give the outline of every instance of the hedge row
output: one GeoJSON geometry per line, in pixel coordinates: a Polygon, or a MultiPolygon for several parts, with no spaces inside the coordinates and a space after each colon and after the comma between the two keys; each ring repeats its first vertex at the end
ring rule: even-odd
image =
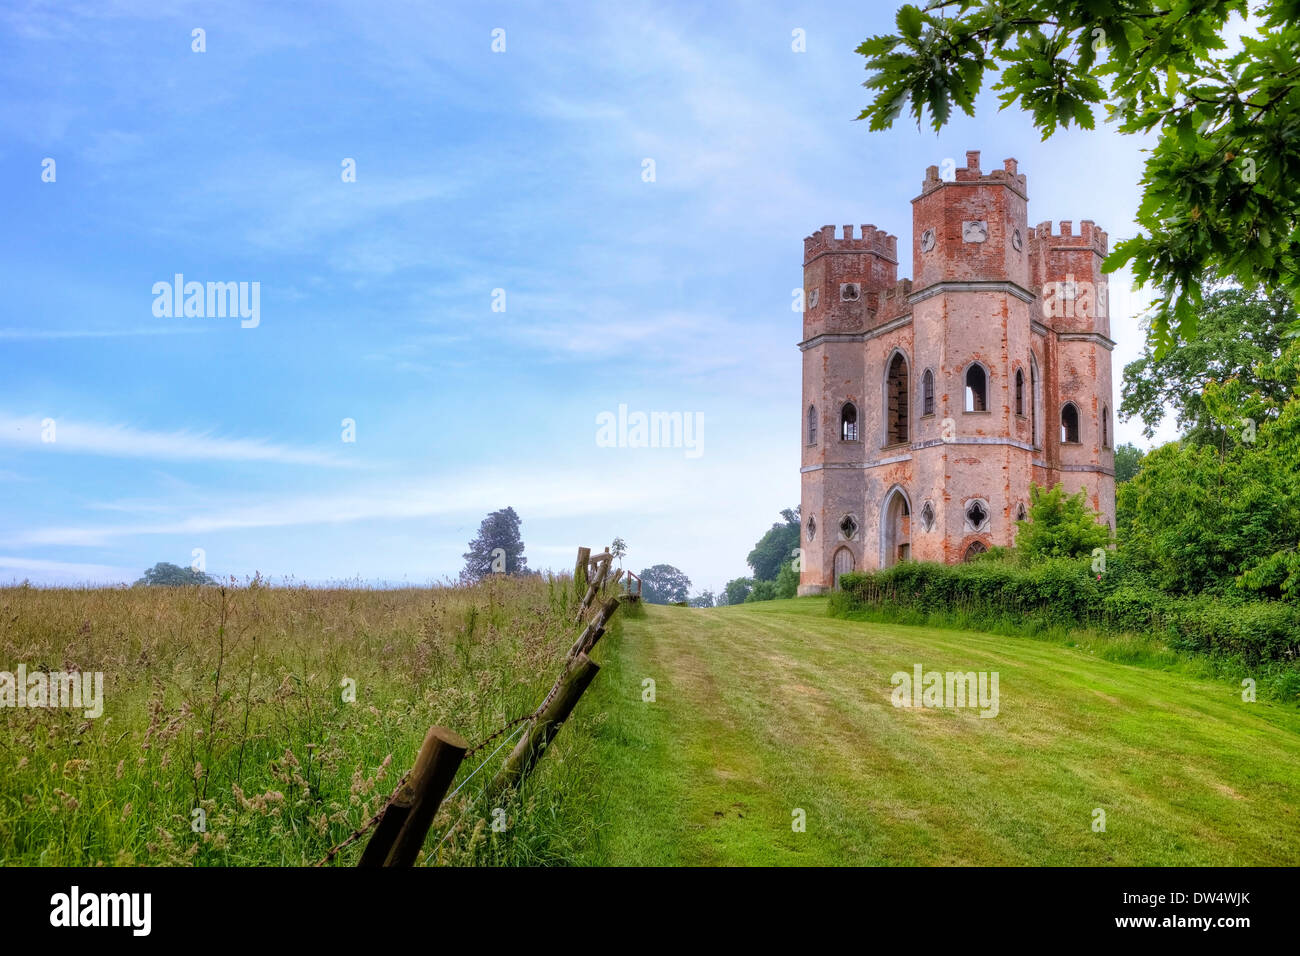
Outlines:
{"type": "Polygon", "coordinates": [[[896,607],[928,613],[959,613],[992,619],[1022,616],[1038,625],[1081,626],[1114,633],[1145,633],[1163,636],[1176,649],[1208,654],[1238,657],[1246,661],[1293,660],[1300,656],[1300,606],[1288,603],[1201,596],[1189,598],[1174,597],[1148,587],[1112,555],[1105,572],[1094,574],[1089,561],[1055,560],[1028,567],[996,561],[953,565],[907,562],[882,571],[846,574],[832,600],[832,613],[844,614],[867,608],[896,607]]]}

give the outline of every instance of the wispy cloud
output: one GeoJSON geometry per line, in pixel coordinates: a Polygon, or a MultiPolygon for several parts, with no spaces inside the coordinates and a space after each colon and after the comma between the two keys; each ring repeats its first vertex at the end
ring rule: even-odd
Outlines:
{"type": "Polygon", "coordinates": [[[133,573],[128,569],[98,564],[54,561],[29,557],[0,555],[0,579],[33,576],[46,580],[65,582],[91,582],[120,581],[130,577],[133,573]]]}
{"type": "Polygon", "coordinates": [[[272,443],[262,439],[222,438],[187,430],[164,432],[143,430],[120,424],[108,425],[56,418],[47,426],[43,418],[0,415],[0,444],[39,448],[53,452],[95,455],[119,458],[186,461],[256,462],[345,468],[355,466],[354,462],[327,452],[272,443]]]}

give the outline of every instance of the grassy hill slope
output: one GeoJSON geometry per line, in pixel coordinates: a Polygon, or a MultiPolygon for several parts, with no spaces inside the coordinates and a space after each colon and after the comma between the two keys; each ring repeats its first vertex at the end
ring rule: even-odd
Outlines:
{"type": "Polygon", "coordinates": [[[600,650],[605,667],[581,709],[604,709],[592,752],[604,795],[588,862],[623,864],[903,864],[1204,865],[1295,864],[1300,858],[1300,712],[1274,703],[1244,703],[1233,685],[1097,659],[1083,650],[1028,639],[828,618],[821,598],[703,610],[654,606],[600,650]],[[927,670],[998,671],[1001,713],[989,720],[976,711],[892,707],[890,675],[919,663],[927,670]],[[807,832],[792,832],[792,811],[806,811],[807,832]],[[1106,811],[1106,832],[1092,831],[1095,808],[1106,811]],[[642,702],[644,679],[654,679],[656,702],[642,702]]]}

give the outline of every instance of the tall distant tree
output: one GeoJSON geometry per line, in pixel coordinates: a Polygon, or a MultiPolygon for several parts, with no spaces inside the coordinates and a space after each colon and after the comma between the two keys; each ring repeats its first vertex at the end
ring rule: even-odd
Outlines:
{"type": "Polygon", "coordinates": [[[627,553],[627,546],[625,541],[620,537],[615,537],[609,547],[610,553],[613,559],[617,560],[620,568],[622,559],[627,553]]]}
{"type": "Polygon", "coordinates": [[[742,578],[729,580],[725,586],[723,597],[726,605],[737,605],[745,602],[753,588],[754,582],[751,578],[742,578]]]}
{"type": "Polygon", "coordinates": [[[711,590],[706,589],[698,595],[689,599],[688,604],[692,607],[710,608],[715,606],[715,595],[711,590]]]}
{"type": "Polygon", "coordinates": [[[659,564],[640,572],[642,583],[642,599],[648,603],[659,604],[668,604],[686,602],[691,583],[690,579],[680,570],[668,564],[659,564]]]}
{"type": "Polygon", "coordinates": [[[1143,452],[1131,443],[1124,443],[1115,448],[1114,456],[1115,480],[1118,485],[1130,480],[1138,473],[1144,456],[1143,452]]]}
{"type": "Polygon", "coordinates": [[[1204,293],[1204,305],[1199,314],[1197,339],[1178,343],[1159,356],[1149,340],[1141,357],[1124,367],[1122,418],[1141,417],[1148,439],[1170,409],[1174,414],[1184,442],[1218,447],[1225,438],[1225,425],[1214,420],[1206,409],[1204,394],[1206,385],[1236,379],[1247,392],[1259,391],[1266,400],[1280,402],[1287,394],[1287,383],[1263,373],[1266,366],[1281,355],[1286,327],[1297,320],[1297,312],[1287,296],[1231,287],[1210,289],[1204,293]]]}
{"type": "Polygon", "coordinates": [[[190,568],[184,568],[168,562],[159,562],[151,568],[145,571],[143,577],[136,581],[135,585],[154,586],[167,586],[171,587],[209,584],[214,583],[214,579],[206,573],[190,568]]]}
{"type": "Polygon", "coordinates": [[[463,555],[466,563],[461,575],[462,580],[468,582],[478,581],[492,573],[522,574],[527,572],[527,562],[524,556],[524,543],[520,535],[520,518],[511,506],[488,514],[482,521],[477,535],[469,544],[470,550],[463,555]]]}
{"type": "Polygon", "coordinates": [[[747,558],[747,562],[753,570],[755,581],[775,581],[781,569],[782,563],[792,559],[791,552],[799,546],[801,527],[799,506],[792,509],[784,509],[780,513],[785,522],[774,523],[758,542],[747,558]]]}
{"type": "Polygon", "coordinates": [[[860,45],[874,98],[861,115],[874,131],[890,127],[907,108],[919,124],[927,111],[936,132],[948,123],[954,104],[971,116],[986,75],[996,75],[1003,108],[1017,103],[1047,139],[1060,127],[1095,128],[1094,107],[1103,106],[1121,133],[1154,136],[1141,184],[1144,196],[1136,213],[1139,235],[1118,244],[1104,264],[1108,272],[1131,261],[1136,281],[1160,293],[1150,328],[1158,350],[1197,337],[1201,279],[1208,271],[1241,284],[1300,293],[1300,97],[1300,23],[1293,0],[1119,0],[934,0],[921,9],[909,3],[897,10],[895,34],[872,37],[860,45]],[[1249,31],[1228,51],[1231,17],[1248,16],[1249,31]]]}

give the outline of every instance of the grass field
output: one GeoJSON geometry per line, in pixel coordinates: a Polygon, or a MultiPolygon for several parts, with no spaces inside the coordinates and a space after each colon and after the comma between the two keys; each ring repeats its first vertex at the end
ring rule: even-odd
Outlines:
{"type": "MultiPolygon", "coordinates": [[[[593,654],[603,669],[520,797],[506,806],[507,830],[491,830],[491,808],[474,805],[475,783],[446,805],[432,828],[425,864],[1293,864],[1300,859],[1300,711],[1277,703],[1245,704],[1232,681],[1114,660],[1049,641],[830,618],[820,598],[704,610],[651,606],[620,621],[593,654]],[[988,720],[971,710],[893,708],[890,675],[917,664],[928,670],[998,671],[999,714],[988,720]],[[790,827],[796,808],[806,813],[806,833],[790,827]],[[1096,808],[1106,812],[1106,832],[1092,832],[1096,808]],[[654,680],[655,702],[643,701],[646,678],[654,680]]],[[[96,720],[70,710],[0,708],[0,865],[310,865],[374,813],[410,764],[428,726],[443,723],[475,742],[540,702],[576,632],[569,582],[532,578],[465,587],[382,591],[292,588],[151,588],[74,590],[0,589],[0,669],[103,671],[105,710],[96,720]],[[356,682],[355,703],[340,692],[345,678],[356,682]]],[[[342,852],[337,865],[354,864],[365,841],[342,852]]],[[[488,754],[464,764],[458,783],[488,754]]]]}
{"type": "MultiPolygon", "coordinates": [[[[82,710],[0,708],[0,865],[310,865],[375,813],[410,766],[429,725],[442,723],[476,743],[507,720],[534,710],[555,678],[576,632],[569,582],[527,578],[460,587],[390,590],[237,587],[94,589],[0,588],[0,670],[103,672],[104,715],[86,720],[82,710]],[[346,700],[344,681],[355,682],[355,701],[346,700]]],[[[598,714],[577,717],[564,749],[542,763],[526,799],[508,807],[509,830],[491,834],[484,808],[468,807],[471,788],[446,805],[432,832],[442,841],[430,863],[570,863],[587,831],[566,814],[584,810],[595,791],[573,768],[598,714]]],[[[363,841],[342,852],[340,865],[355,863],[363,841]]]]}
{"type": "Polygon", "coordinates": [[[620,864],[799,864],[1292,865],[1300,861],[1300,713],[1282,704],[1244,702],[1232,683],[1099,659],[1085,650],[1022,638],[827,618],[824,599],[798,599],[707,610],[652,606],[603,649],[604,671],[583,707],[604,706],[593,753],[603,793],[587,861],[620,864]],[[997,718],[980,718],[975,710],[894,708],[890,675],[919,663],[927,670],[998,671],[1000,708],[997,718]],[[806,812],[806,833],[792,832],[794,809],[806,812]],[[644,679],[655,680],[655,703],[642,702],[644,679]],[[1094,809],[1105,810],[1106,832],[1093,832],[1094,809]]]}

